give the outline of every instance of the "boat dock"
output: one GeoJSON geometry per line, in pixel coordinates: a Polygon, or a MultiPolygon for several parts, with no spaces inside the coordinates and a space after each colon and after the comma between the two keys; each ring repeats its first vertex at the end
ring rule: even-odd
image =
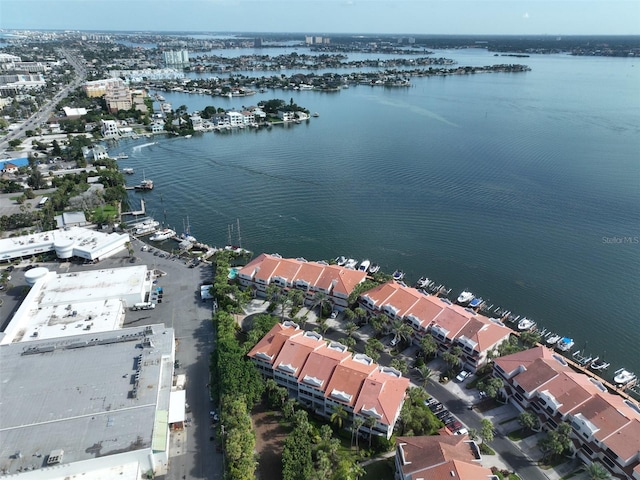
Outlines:
{"type": "MultiPolygon", "coordinates": [[[[121,215],[130,215],[137,216],[144,215],[146,214],[146,210],[145,203],[143,199],[140,200],[141,204],[141,209],[136,211],[123,212],[121,215]]],[[[133,187],[128,188],[133,190],[133,187]]]]}
{"type": "MultiPolygon", "coordinates": [[[[562,355],[562,359],[574,370],[580,373],[582,373],[599,382],[607,388],[611,393],[615,393],[627,400],[636,403],[636,399],[626,392],[626,390],[631,388],[635,385],[636,381],[631,382],[621,387],[619,387],[612,383],[603,379],[603,378],[599,376],[588,368],[588,364],[583,365],[564,355],[562,355]]],[[[519,337],[523,332],[513,330],[513,334],[519,337]]],[[[549,349],[550,347],[539,342],[535,346],[544,346],[549,349]]]]}

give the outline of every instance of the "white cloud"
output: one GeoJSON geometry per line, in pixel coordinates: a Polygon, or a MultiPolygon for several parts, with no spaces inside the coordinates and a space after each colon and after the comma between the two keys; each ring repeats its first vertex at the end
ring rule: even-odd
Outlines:
{"type": "Polygon", "coordinates": [[[526,12],[523,14],[523,18],[526,19],[530,18],[529,17],[529,13],[527,12],[526,12]]]}

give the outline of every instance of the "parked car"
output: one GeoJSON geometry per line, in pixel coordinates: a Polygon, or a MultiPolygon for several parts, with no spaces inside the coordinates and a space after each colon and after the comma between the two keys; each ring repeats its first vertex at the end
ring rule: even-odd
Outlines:
{"type": "Polygon", "coordinates": [[[337,310],[333,310],[330,315],[330,319],[336,319],[338,315],[339,312],[337,310]]]}
{"type": "Polygon", "coordinates": [[[464,370],[462,370],[456,377],[456,381],[461,382],[462,382],[466,379],[471,375],[471,372],[464,370]]]}
{"type": "Polygon", "coordinates": [[[398,338],[394,336],[395,337],[391,340],[390,345],[391,347],[395,347],[398,343],[398,338]]]}
{"type": "Polygon", "coordinates": [[[466,428],[462,428],[454,432],[454,435],[463,435],[468,434],[468,430],[466,428]]]}

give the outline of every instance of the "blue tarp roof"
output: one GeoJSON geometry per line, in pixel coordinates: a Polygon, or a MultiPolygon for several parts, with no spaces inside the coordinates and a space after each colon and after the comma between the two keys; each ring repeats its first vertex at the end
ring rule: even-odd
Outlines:
{"type": "Polygon", "coordinates": [[[4,169],[6,163],[10,163],[15,165],[18,167],[26,166],[29,164],[28,159],[28,157],[23,157],[19,158],[12,158],[8,159],[0,160],[0,170],[4,169]]]}

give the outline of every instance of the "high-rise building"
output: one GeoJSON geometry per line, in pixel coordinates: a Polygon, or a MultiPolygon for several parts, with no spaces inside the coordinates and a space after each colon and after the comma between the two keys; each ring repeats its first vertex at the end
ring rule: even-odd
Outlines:
{"type": "Polygon", "coordinates": [[[180,50],[176,51],[171,50],[163,52],[163,59],[166,65],[184,65],[189,63],[189,54],[187,50],[180,50]]]}

